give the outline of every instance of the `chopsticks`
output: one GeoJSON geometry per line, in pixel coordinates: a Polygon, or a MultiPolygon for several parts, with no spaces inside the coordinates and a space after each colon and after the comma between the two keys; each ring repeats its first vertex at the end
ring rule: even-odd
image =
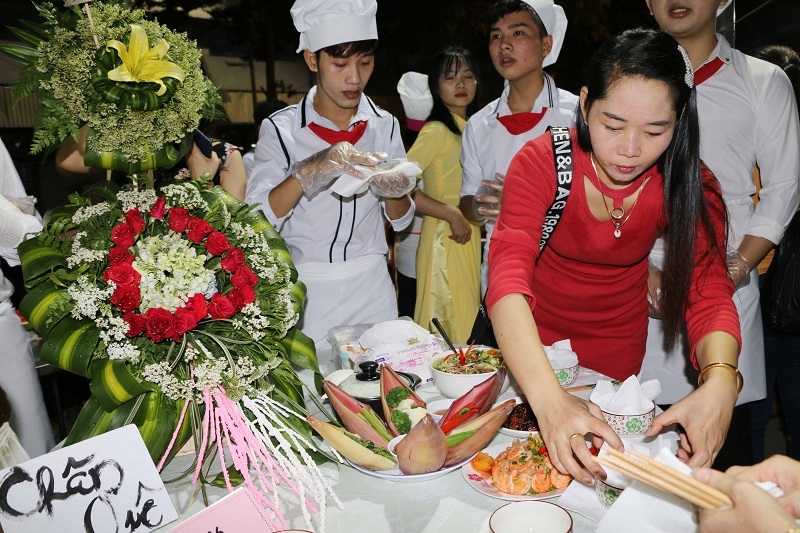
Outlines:
{"type": "MultiPolygon", "coordinates": [[[[590,384],[567,387],[563,389],[566,392],[572,392],[586,390],[593,389],[597,386],[597,382],[593,384],[590,384]]],[[[617,387],[622,383],[617,380],[612,380],[612,384],[617,387]]]]}
{"type": "Polygon", "coordinates": [[[702,509],[714,509],[732,505],[732,501],[726,494],[683,473],[634,450],[629,452],[633,457],[607,447],[608,455],[595,457],[595,461],[602,465],[607,466],[653,487],[681,498],[693,504],[702,509]]]}

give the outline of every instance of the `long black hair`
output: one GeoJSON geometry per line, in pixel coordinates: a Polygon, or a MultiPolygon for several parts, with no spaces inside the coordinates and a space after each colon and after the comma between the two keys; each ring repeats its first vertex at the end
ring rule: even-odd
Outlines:
{"type": "MultiPolygon", "coordinates": [[[[725,243],[718,243],[712,219],[725,217],[724,205],[720,199],[721,212],[711,213],[705,198],[699,151],[700,136],[697,109],[697,98],[691,69],[676,40],[664,32],[647,29],[632,29],[613,37],[597,50],[588,64],[584,84],[587,88],[586,109],[587,114],[594,101],[605,99],[610,88],[621,78],[636,78],[661,81],[668,87],[678,119],[672,140],[658,162],[664,181],[664,196],[663,209],[668,225],[664,238],[666,246],[662,282],[663,297],[662,302],[663,326],[668,347],[673,346],[682,328],[694,266],[699,261],[724,261],[725,243]],[[700,227],[711,243],[702,257],[696,257],[696,241],[700,227]]],[[[592,150],[589,128],[579,108],[576,121],[579,147],[590,154],[592,150]]]]}
{"type": "Polygon", "coordinates": [[[459,136],[461,132],[452,114],[442,100],[439,91],[439,76],[454,70],[456,74],[464,68],[471,68],[476,80],[476,94],[472,101],[467,108],[467,118],[478,110],[478,91],[480,87],[476,65],[470,52],[465,48],[457,46],[449,46],[438,52],[431,60],[428,72],[428,85],[433,98],[433,107],[425,122],[438,121],[444,124],[450,131],[459,136]]]}

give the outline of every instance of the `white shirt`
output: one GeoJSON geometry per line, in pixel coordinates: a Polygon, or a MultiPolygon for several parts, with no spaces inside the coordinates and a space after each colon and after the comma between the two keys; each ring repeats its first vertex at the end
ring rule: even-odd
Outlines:
{"type": "MultiPolygon", "coordinates": [[[[21,198],[27,195],[12,159],[4,144],[0,140],[0,196],[0,227],[12,233],[4,236],[3,241],[8,243],[8,246],[0,245],[0,254],[10,266],[15,266],[20,264],[16,247],[24,238],[26,234],[39,232],[42,227],[41,218],[37,215],[29,215],[22,212],[7,199],[8,197],[21,198]]],[[[14,293],[13,284],[0,273],[0,315],[12,307],[9,298],[14,293]]]]}
{"type": "MultiPolygon", "coordinates": [[[[399,220],[389,220],[385,214],[384,200],[368,190],[354,197],[343,198],[324,188],[310,200],[304,195],[286,216],[278,218],[268,203],[269,192],[290,176],[292,165],[328,147],[328,143],[312,132],[307,126],[310,121],[331,129],[339,130],[332,122],[317,113],[312,102],[317,89],[315,85],[300,103],[278,111],[262,123],[256,148],[254,166],[247,183],[245,202],[259,203],[268,220],[278,230],[285,241],[295,264],[316,263],[335,263],[372,254],[384,254],[388,251],[383,222],[384,216],[398,232],[409,225],[414,215],[414,204],[399,220]]],[[[355,145],[360,150],[386,152],[389,160],[404,160],[406,156],[397,119],[376,105],[366,95],[362,95],[357,112],[351,123],[368,120],[366,131],[355,145]]]]}
{"type": "MultiPolygon", "coordinates": [[[[706,63],[718,57],[725,63],[716,73],[697,87],[701,143],[700,156],[719,180],[729,217],[728,247],[737,248],[746,234],[765,238],[775,243],[779,242],[800,201],[798,186],[800,178],[800,127],[795,96],[789,79],[779,67],[732,49],[723,36],[717,34],[718,43],[706,63]],[[758,164],[762,185],[759,204],[755,206],[751,197],[756,191],[752,173],[758,164]]],[[[754,267],[748,285],[736,291],[733,298],[739,314],[742,338],[742,346],[738,364],[745,379],[744,387],[737,399],[737,406],[766,396],[763,335],[759,303],[758,272],[754,267]]],[[[687,360],[680,345],[669,354],[663,350],[663,330],[658,320],[651,319],[648,331],[647,349],[642,368],[641,380],[656,378],[662,382],[662,393],[656,400],[660,403],[674,403],[696,389],[696,380],[686,368],[687,360]]],[[[649,257],[657,268],[663,263],[663,243],[659,241],[649,257]]]]}
{"type": "MultiPolygon", "coordinates": [[[[552,78],[544,73],[544,88],[535,101],[531,112],[539,112],[544,108],[548,108],[542,120],[532,129],[519,135],[513,135],[496,119],[497,115],[503,116],[512,114],[507,102],[510,89],[507,85],[500,98],[492,102],[479,111],[468,120],[462,139],[461,163],[463,168],[462,196],[475,195],[483,180],[494,180],[495,174],[505,175],[512,159],[524,144],[544,133],[549,126],[573,127],[579,100],[574,94],[557,88],[552,78]]],[[[482,290],[485,294],[488,271],[488,249],[494,226],[494,222],[487,222],[482,269],[482,290]]]]}
{"type": "Polygon", "coordinates": [[[718,34],[718,43],[707,62],[719,56],[726,64],[715,74],[697,87],[701,140],[701,157],[720,182],[724,199],[730,212],[730,244],[738,246],[745,234],[766,238],[775,243],[779,242],[800,201],[800,129],[797,106],[791,83],[785,73],[776,65],[744,54],[732,48],[725,38],[718,34]],[[754,207],[751,197],[756,191],[752,170],[758,164],[762,186],[758,205],[754,207]]]}

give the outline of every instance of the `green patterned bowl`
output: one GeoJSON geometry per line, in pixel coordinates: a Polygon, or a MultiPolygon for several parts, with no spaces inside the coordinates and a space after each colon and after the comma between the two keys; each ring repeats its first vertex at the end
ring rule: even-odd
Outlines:
{"type": "Polygon", "coordinates": [[[575,382],[577,378],[579,366],[577,363],[574,365],[569,367],[563,368],[553,368],[560,385],[564,387],[568,386],[575,382]]]}

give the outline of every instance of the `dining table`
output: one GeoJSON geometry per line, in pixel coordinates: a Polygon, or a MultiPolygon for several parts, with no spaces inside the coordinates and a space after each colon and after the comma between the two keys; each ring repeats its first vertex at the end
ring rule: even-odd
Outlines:
{"type": "MultiPolygon", "coordinates": [[[[440,476],[412,482],[400,482],[365,473],[349,465],[330,462],[319,466],[330,484],[340,504],[329,497],[323,525],[319,515],[313,516],[311,525],[306,522],[296,495],[287,489],[280,489],[280,509],[288,528],[331,533],[443,533],[490,533],[489,518],[493,511],[510,502],[481,493],[468,483],[460,467],[440,476]]],[[[196,486],[191,484],[191,475],[182,480],[167,483],[166,487],[180,516],[178,520],[162,527],[156,531],[165,532],[205,509],[205,504],[196,486]]],[[[171,480],[191,467],[194,453],[177,456],[162,472],[162,479],[171,480]]],[[[595,532],[598,522],[571,510],[574,533],[595,532]]],[[[574,386],[596,383],[600,379],[611,379],[587,368],[580,368],[574,386]]],[[[417,390],[418,395],[427,402],[444,398],[431,383],[417,390]]],[[[229,493],[227,489],[214,486],[206,486],[206,493],[210,504],[229,493]]],[[[510,445],[515,438],[498,432],[487,447],[506,443],[510,445]]],[[[510,387],[498,397],[498,401],[520,396],[512,379],[510,387]]],[[[334,370],[332,359],[319,358],[324,376],[334,370]]],[[[314,378],[299,371],[301,379],[310,386],[314,378]]],[[[591,389],[586,389],[573,393],[588,400],[591,389]]],[[[308,405],[311,412],[318,411],[309,400],[308,405]]],[[[559,496],[546,500],[558,504],[559,496]]],[[[588,496],[594,498],[594,492],[587,491],[588,496]]]]}

